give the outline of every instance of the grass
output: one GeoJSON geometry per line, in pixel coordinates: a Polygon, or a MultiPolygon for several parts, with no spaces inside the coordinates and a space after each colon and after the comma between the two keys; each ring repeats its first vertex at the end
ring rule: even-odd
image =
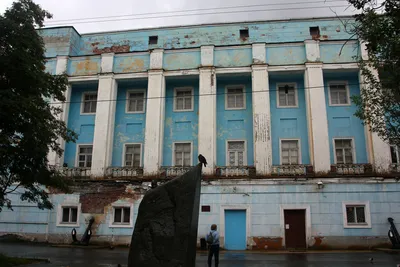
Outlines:
{"type": "Polygon", "coordinates": [[[29,264],[36,263],[43,261],[44,260],[37,259],[23,258],[13,257],[9,257],[3,254],[0,254],[0,267],[9,267],[25,265],[29,264]]]}

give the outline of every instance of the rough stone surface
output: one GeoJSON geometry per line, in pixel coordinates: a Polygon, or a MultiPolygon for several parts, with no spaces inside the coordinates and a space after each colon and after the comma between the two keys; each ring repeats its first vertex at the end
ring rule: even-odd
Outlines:
{"type": "Polygon", "coordinates": [[[185,174],[153,189],[146,193],[140,205],[131,243],[128,263],[128,267],[188,267],[195,266],[198,221],[199,211],[202,166],[200,163],[185,174]]]}

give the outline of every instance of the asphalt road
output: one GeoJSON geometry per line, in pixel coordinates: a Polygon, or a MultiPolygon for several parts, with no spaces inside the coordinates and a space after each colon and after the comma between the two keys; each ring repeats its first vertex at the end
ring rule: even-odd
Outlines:
{"type": "MultiPolygon", "coordinates": [[[[291,253],[273,254],[241,252],[231,252],[227,251],[220,254],[220,267],[294,267],[301,267],[305,266],[312,267],[363,267],[368,266],[381,267],[396,267],[400,262],[400,255],[387,254],[382,252],[360,252],[354,253],[346,252],[324,253],[305,253],[297,254],[291,253]],[[368,261],[371,256],[375,259],[373,265],[368,261]]],[[[0,243],[0,252],[10,256],[14,256],[34,258],[46,258],[50,260],[50,263],[36,264],[30,266],[41,267],[100,267],[116,267],[119,262],[123,266],[127,265],[128,249],[116,249],[112,250],[106,249],[63,248],[35,245],[0,243]]],[[[196,267],[206,267],[207,255],[204,253],[197,253],[196,267]]]]}

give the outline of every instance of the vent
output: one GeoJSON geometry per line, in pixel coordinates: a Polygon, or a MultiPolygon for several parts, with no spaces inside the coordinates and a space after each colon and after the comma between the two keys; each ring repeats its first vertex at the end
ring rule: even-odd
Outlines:
{"type": "Polygon", "coordinates": [[[210,206],[208,205],[204,205],[206,206],[201,206],[201,211],[204,212],[210,212],[210,206]]]}
{"type": "Polygon", "coordinates": [[[240,31],[240,38],[244,39],[249,37],[249,30],[247,29],[243,29],[241,30],[240,31]]]}
{"type": "Polygon", "coordinates": [[[320,30],[318,26],[314,26],[316,27],[311,27],[309,28],[310,32],[310,35],[313,36],[320,36],[320,30]]]}
{"type": "Polygon", "coordinates": [[[149,36],[149,45],[156,45],[158,42],[158,36],[149,36]]]}

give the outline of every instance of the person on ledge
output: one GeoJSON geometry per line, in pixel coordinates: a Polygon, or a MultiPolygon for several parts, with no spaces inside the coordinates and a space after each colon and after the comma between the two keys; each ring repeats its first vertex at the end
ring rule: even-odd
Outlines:
{"type": "Polygon", "coordinates": [[[211,230],[206,236],[206,240],[209,246],[208,261],[208,267],[211,267],[212,265],[212,258],[214,255],[215,259],[215,267],[218,267],[219,261],[219,244],[220,246],[219,239],[219,234],[217,230],[217,226],[216,224],[212,224],[211,226],[211,230]]]}

